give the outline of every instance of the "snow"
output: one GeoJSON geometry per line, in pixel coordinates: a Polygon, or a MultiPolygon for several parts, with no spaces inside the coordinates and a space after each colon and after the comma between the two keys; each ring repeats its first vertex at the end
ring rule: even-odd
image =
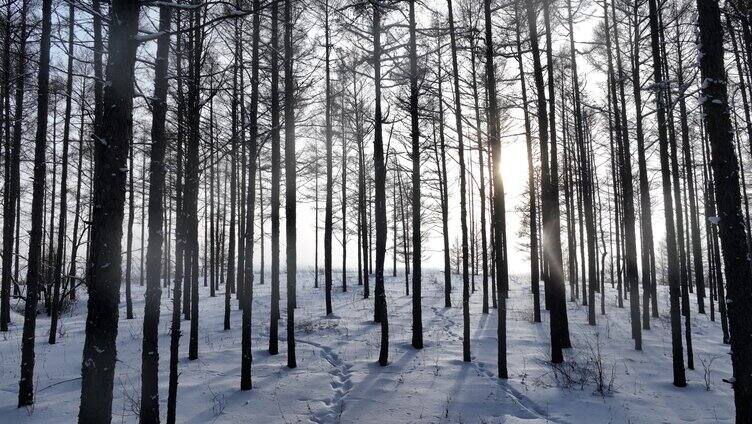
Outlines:
{"type": "MultiPolygon", "coordinates": [[[[496,310],[481,315],[481,277],[476,277],[476,290],[471,299],[472,363],[462,363],[461,279],[454,275],[453,308],[443,308],[443,281],[438,273],[425,273],[423,285],[424,349],[419,352],[411,347],[411,299],[404,294],[404,277],[387,278],[390,348],[388,367],[377,365],[381,328],[373,322],[373,299],[364,300],[354,272],[345,294],[340,289],[341,276],[335,273],[333,294],[334,316],[324,317],[324,288],[313,289],[313,274],[306,272],[299,275],[296,329],[298,369],[286,368],[284,277],[281,286],[280,355],[267,354],[270,283],[254,286],[253,335],[253,391],[240,392],[240,314],[233,294],[232,331],[223,331],[224,286],[213,299],[201,285],[199,360],[187,360],[188,322],[183,322],[177,411],[178,422],[274,423],[278,422],[329,423],[626,423],[734,422],[733,390],[724,380],[731,380],[729,348],[721,343],[720,323],[695,313],[692,322],[696,369],[687,371],[688,388],[675,388],[671,383],[671,344],[666,291],[659,292],[660,317],[644,335],[644,352],[634,352],[628,310],[616,307],[616,291],[607,285],[607,316],[597,315],[598,327],[587,326],[587,308],[568,301],[573,348],[565,352],[566,362],[555,369],[546,361],[549,355],[548,314],[543,312],[544,323],[532,324],[531,294],[526,278],[513,278],[508,306],[508,343],[509,381],[496,378],[496,310]],[[706,390],[704,364],[710,363],[710,391],[706,390]],[[597,368],[603,369],[602,393],[598,391],[597,368]]],[[[22,317],[14,312],[12,330],[0,335],[0,422],[26,423],[73,422],[78,412],[86,303],[82,298],[62,317],[58,345],[46,344],[49,319],[41,314],[37,322],[35,385],[36,405],[31,409],[16,409],[19,372],[22,317]]],[[[112,422],[137,422],[140,382],[143,303],[143,287],[133,286],[135,320],[125,320],[121,310],[112,422]]],[[[160,413],[166,415],[171,303],[163,289],[159,338],[160,366],[160,413]]]]}

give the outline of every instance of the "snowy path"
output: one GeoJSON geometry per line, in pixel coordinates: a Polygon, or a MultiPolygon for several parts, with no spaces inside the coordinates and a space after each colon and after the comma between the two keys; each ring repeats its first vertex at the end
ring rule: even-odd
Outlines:
{"type": "MultiPolygon", "coordinates": [[[[298,343],[298,369],[286,369],[284,280],[279,355],[268,355],[269,285],[255,286],[253,336],[254,352],[252,392],[240,392],[240,313],[233,298],[232,330],[222,331],[224,292],[211,299],[202,286],[199,361],[186,360],[188,322],[183,322],[178,400],[178,422],[307,423],[592,423],[733,422],[733,400],[730,387],[721,381],[731,373],[727,347],[720,343],[720,326],[704,316],[692,316],[696,369],[687,371],[689,386],[680,390],[671,385],[670,335],[666,316],[652,322],[653,329],[644,333],[644,352],[633,351],[627,309],[616,308],[615,292],[607,286],[607,317],[599,315],[597,328],[586,325],[586,308],[568,302],[570,326],[574,348],[566,352],[566,365],[556,372],[548,362],[548,313],[543,313],[543,324],[532,324],[530,291],[526,284],[513,282],[508,307],[508,355],[510,380],[502,381],[496,377],[496,311],[481,315],[481,285],[471,299],[472,363],[462,363],[461,281],[454,279],[453,308],[443,308],[443,290],[435,275],[427,273],[423,286],[424,350],[417,351],[411,347],[411,301],[404,293],[404,278],[387,278],[390,331],[390,365],[383,368],[377,364],[381,328],[373,322],[373,299],[362,300],[362,290],[352,277],[348,293],[342,293],[337,273],[333,290],[334,317],[323,317],[323,289],[313,289],[312,274],[299,275],[296,335],[298,343]],[[603,395],[596,392],[592,375],[593,353],[597,347],[611,388],[603,395]],[[711,390],[706,392],[702,360],[713,358],[711,390]]],[[[59,344],[50,346],[45,342],[49,321],[45,315],[38,319],[36,385],[38,402],[33,410],[15,409],[19,361],[21,317],[15,313],[13,331],[0,335],[0,422],[75,422],[80,386],[80,361],[86,302],[78,301],[63,319],[59,344]]],[[[120,322],[113,422],[136,422],[139,396],[141,332],[143,308],[142,287],[134,287],[134,320],[120,322]]],[[[171,304],[164,293],[160,326],[160,400],[165,413],[171,304]]],[[[665,296],[660,299],[662,311],[667,311],[665,296]]]]}

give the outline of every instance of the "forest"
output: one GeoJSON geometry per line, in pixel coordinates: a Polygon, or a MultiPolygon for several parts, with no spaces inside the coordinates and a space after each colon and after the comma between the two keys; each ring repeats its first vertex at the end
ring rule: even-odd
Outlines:
{"type": "Polygon", "coordinates": [[[0,165],[2,241],[0,249],[0,423],[160,423],[592,423],[752,422],[752,226],[747,178],[752,162],[752,6],[748,0],[249,0],[5,0],[0,3],[0,165]]]}

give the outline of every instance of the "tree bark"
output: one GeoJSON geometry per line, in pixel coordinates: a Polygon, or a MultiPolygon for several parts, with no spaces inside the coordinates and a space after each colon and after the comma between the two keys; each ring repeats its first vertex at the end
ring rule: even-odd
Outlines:
{"type": "MultiPolygon", "coordinates": [[[[39,285],[41,281],[41,260],[40,249],[43,241],[44,211],[44,198],[46,175],[46,153],[49,100],[49,77],[52,0],[43,0],[42,5],[42,26],[37,87],[37,123],[35,139],[33,182],[33,191],[27,272],[27,287],[21,349],[21,374],[19,384],[18,407],[28,406],[34,404],[34,397],[35,333],[39,285]]],[[[117,322],[117,299],[115,299],[115,326],[117,322]]],[[[92,320],[87,320],[87,342],[89,338],[89,325],[92,320]]],[[[97,294],[96,287],[92,287],[95,295],[97,294]]],[[[103,406],[106,407],[106,392],[103,406]]],[[[127,136],[124,141],[127,145],[127,136]]],[[[117,273],[121,272],[118,266],[117,273]]]]}
{"type": "Polygon", "coordinates": [[[656,110],[659,140],[661,171],[663,190],[666,230],[666,241],[668,257],[668,267],[669,293],[671,305],[671,324],[674,385],[678,387],[686,387],[686,381],[683,358],[683,352],[681,336],[681,320],[679,308],[680,294],[680,277],[677,265],[676,230],[675,229],[672,202],[671,173],[669,159],[669,145],[665,112],[665,97],[663,92],[665,83],[662,69],[660,45],[659,12],[656,0],[649,0],[651,40],[653,61],[654,78],[657,89],[655,96],[656,110]]]}
{"type": "Polygon", "coordinates": [[[296,175],[295,114],[295,81],[293,71],[293,29],[292,0],[284,0],[285,30],[284,39],[284,57],[285,99],[284,103],[285,121],[285,179],[286,245],[287,267],[286,279],[287,287],[287,367],[296,369],[296,359],[294,325],[294,310],[297,306],[296,297],[297,264],[296,233],[296,175]]]}
{"type": "Polygon", "coordinates": [[[508,378],[507,361],[506,330],[506,300],[507,296],[506,265],[506,258],[503,254],[502,241],[505,237],[504,213],[505,214],[503,182],[499,168],[501,156],[501,148],[499,122],[494,55],[491,0],[484,0],[485,40],[486,89],[488,98],[488,139],[492,152],[492,189],[493,193],[492,216],[494,260],[493,261],[496,278],[498,302],[497,346],[498,377],[504,379],[508,378]]]}
{"type": "Polygon", "coordinates": [[[157,42],[157,50],[155,60],[154,92],[152,104],[152,127],[151,132],[152,140],[149,169],[149,187],[148,224],[149,228],[146,261],[146,285],[143,328],[141,394],[141,402],[139,420],[141,424],[159,423],[159,401],[158,372],[159,362],[158,339],[161,291],[160,279],[163,236],[162,231],[164,216],[164,207],[162,201],[165,188],[165,153],[167,142],[165,134],[168,82],[167,78],[170,46],[171,10],[170,5],[160,7],[159,30],[161,34],[157,42]]]}
{"type": "MultiPolygon", "coordinates": [[[[409,55],[411,136],[412,186],[412,290],[412,346],[417,349],[423,349],[423,335],[421,293],[421,194],[420,186],[421,182],[420,159],[420,134],[418,110],[419,106],[417,56],[415,6],[415,0],[409,0],[409,55]]],[[[450,25],[454,25],[450,17],[450,25]]],[[[455,38],[452,30],[451,37],[455,38]]]]}
{"type": "Polygon", "coordinates": [[[49,344],[55,344],[59,315],[61,292],[61,287],[63,283],[64,253],[65,239],[67,227],[68,161],[70,137],[70,127],[72,103],[74,48],[74,27],[75,9],[71,3],[68,9],[68,37],[67,46],[68,52],[65,107],[64,117],[63,144],[61,171],[60,206],[56,257],[54,263],[54,282],[51,306],[51,318],[49,336],[49,344]]]}
{"type": "Polygon", "coordinates": [[[728,309],[731,339],[731,354],[734,378],[733,383],[737,422],[752,421],[752,384],[750,380],[752,373],[750,359],[752,355],[752,332],[749,308],[752,301],[752,291],[749,286],[750,274],[750,262],[747,250],[742,216],[738,170],[738,159],[734,153],[731,123],[729,113],[724,61],[723,34],[718,3],[707,0],[697,0],[699,30],[700,68],[703,81],[702,90],[703,98],[701,102],[705,116],[704,122],[711,148],[713,173],[715,178],[715,193],[719,215],[719,225],[728,289],[728,309]]]}
{"type": "Polygon", "coordinates": [[[386,297],[384,282],[384,265],[386,249],[387,230],[385,184],[386,180],[386,166],[384,158],[384,153],[382,129],[383,120],[381,106],[381,43],[380,38],[381,34],[382,4],[375,0],[372,4],[373,13],[372,24],[373,56],[375,95],[374,150],[373,154],[374,160],[374,187],[375,191],[374,200],[375,223],[376,231],[375,288],[374,292],[375,302],[375,321],[381,323],[381,343],[378,363],[382,366],[386,366],[388,362],[389,333],[386,297]]]}
{"type": "Polygon", "coordinates": [[[109,24],[107,76],[102,105],[103,114],[96,128],[94,192],[94,207],[92,220],[89,271],[89,292],[87,320],[82,364],[81,401],[78,423],[109,423],[111,419],[113,385],[116,357],[116,344],[118,320],[118,301],[121,276],[121,248],[122,226],[125,197],[125,169],[132,127],[133,89],[133,77],[137,44],[134,38],[137,32],[140,4],[136,2],[113,0],[111,13],[119,18],[109,24]]]}

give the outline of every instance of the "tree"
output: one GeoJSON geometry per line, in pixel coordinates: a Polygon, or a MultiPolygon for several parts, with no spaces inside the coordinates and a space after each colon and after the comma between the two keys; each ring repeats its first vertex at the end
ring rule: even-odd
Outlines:
{"type": "Polygon", "coordinates": [[[259,57],[261,0],[254,0],[253,7],[251,70],[250,127],[250,133],[248,149],[250,153],[249,163],[249,177],[247,197],[245,246],[244,273],[245,280],[242,296],[242,329],[241,390],[250,390],[252,386],[251,372],[252,358],[252,343],[251,334],[252,330],[253,288],[254,275],[253,270],[254,238],[255,197],[255,185],[258,144],[258,137],[259,57]]]}
{"type": "Polygon", "coordinates": [[[381,33],[382,5],[380,1],[373,1],[372,6],[373,11],[372,26],[374,79],[375,93],[374,144],[373,156],[374,160],[374,179],[375,193],[374,200],[376,236],[376,261],[374,298],[375,296],[375,321],[381,323],[381,343],[378,363],[385,367],[388,363],[388,348],[389,344],[387,307],[384,283],[384,265],[386,249],[387,228],[386,213],[386,195],[385,191],[386,177],[386,166],[384,158],[384,152],[382,130],[383,120],[381,108],[381,33]]]}
{"type": "Polygon", "coordinates": [[[458,153],[460,181],[460,212],[462,243],[462,262],[463,296],[463,361],[467,362],[471,362],[470,349],[469,285],[468,233],[467,226],[466,175],[462,123],[461,98],[459,87],[459,74],[457,60],[457,51],[454,28],[453,10],[451,0],[447,0],[450,31],[450,41],[452,57],[453,81],[455,97],[455,120],[458,146],[458,153]]]}
{"type": "Polygon", "coordinates": [[[294,322],[294,310],[297,306],[296,297],[297,264],[296,233],[296,180],[295,127],[294,105],[295,83],[293,72],[293,27],[292,0],[284,0],[284,9],[285,30],[284,37],[284,67],[285,89],[284,97],[285,129],[285,185],[286,239],[287,273],[286,277],[287,287],[287,343],[288,349],[287,362],[288,368],[296,368],[294,322]]]}
{"type": "Polygon", "coordinates": [[[324,7],[325,9],[325,76],[326,80],[325,109],[325,135],[326,157],[326,189],[325,212],[324,253],[324,270],[325,284],[326,314],[331,316],[332,310],[332,302],[331,298],[332,282],[332,243],[333,221],[333,175],[332,152],[332,112],[331,71],[330,60],[331,50],[330,35],[329,12],[329,6],[327,2],[324,7]]]}
{"type": "Polygon", "coordinates": [[[503,199],[504,194],[503,183],[498,167],[500,162],[501,153],[499,121],[495,74],[491,0],[484,0],[485,36],[486,47],[485,51],[486,79],[486,92],[488,100],[488,121],[487,125],[488,141],[491,147],[493,167],[492,189],[493,193],[492,216],[494,258],[494,268],[496,273],[497,293],[498,298],[497,357],[499,378],[504,379],[508,378],[506,351],[506,291],[505,258],[503,254],[502,241],[505,237],[505,227],[503,217],[505,211],[503,199]]]}
{"type": "Polygon", "coordinates": [[[183,37],[180,33],[182,11],[177,11],[176,28],[179,34],[176,41],[175,55],[177,82],[177,143],[176,154],[177,158],[175,191],[176,199],[175,242],[175,270],[173,286],[173,308],[171,320],[170,339],[169,377],[168,388],[167,415],[167,423],[172,424],[176,423],[176,410],[177,390],[179,374],[178,366],[179,343],[181,335],[181,304],[184,254],[186,241],[185,222],[185,212],[183,206],[183,184],[182,180],[183,166],[183,116],[184,112],[182,86],[182,41],[183,37]]]}
{"type": "MultiPolygon", "coordinates": [[[[7,331],[10,320],[10,298],[12,261],[14,249],[18,251],[18,245],[14,247],[14,224],[21,219],[17,214],[17,204],[20,200],[20,157],[22,126],[22,116],[25,91],[26,59],[27,18],[28,0],[22,0],[20,15],[19,41],[16,74],[14,100],[15,106],[12,145],[6,147],[5,155],[9,163],[9,173],[6,177],[4,186],[3,235],[2,280],[0,287],[0,331],[7,331]]],[[[6,119],[6,137],[10,136],[8,125],[10,120],[6,119]]],[[[10,106],[6,104],[6,112],[10,106]]],[[[18,265],[14,268],[18,273],[18,265]]]]}
{"type": "Polygon", "coordinates": [[[703,98],[701,102],[705,117],[704,123],[711,148],[713,174],[715,178],[715,192],[720,220],[719,225],[728,290],[728,308],[731,337],[731,354],[734,378],[733,383],[737,423],[752,420],[752,386],[750,382],[750,357],[752,353],[751,324],[749,308],[752,303],[752,292],[748,284],[750,277],[750,261],[745,237],[738,172],[738,159],[735,154],[732,139],[724,61],[723,33],[718,2],[706,0],[697,0],[699,33],[700,69],[703,82],[702,90],[703,98]]]}
{"type": "Polygon", "coordinates": [[[125,176],[124,172],[130,141],[133,89],[133,75],[137,44],[135,36],[137,31],[140,3],[121,0],[112,0],[112,13],[120,19],[110,22],[107,67],[107,78],[102,101],[102,116],[96,128],[96,136],[100,143],[95,143],[95,150],[94,207],[92,220],[90,257],[88,266],[89,284],[89,299],[87,303],[87,320],[82,365],[81,402],[78,423],[109,423],[111,419],[112,396],[116,354],[116,345],[118,318],[118,302],[121,273],[121,243],[125,185],[125,176]]]}
{"type": "MultiPolygon", "coordinates": [[[[280,131],[279,108],[279,91],[278,72],[271,72],[270,102],[271,128],[271,202],[271,268],[272,298],[271,312],[272,318],[271,331],[278,332],[277,325],[281,316],[279,311],[280,269],[279,259],[280,249],[280,217],[279,213],[280,205],[280,131]]],[[[278,2],[271,2],[271,32],[270,65],[271,69],[279,69],[278,10],[278,2]]]]}
{"type": "MultiPolygon", "coordinates": [[[[46,178],[46,142],[48,125],[49,91],[49,67],[50,59],[52,0],[44,0],[42,4],[42,31],[40,45],[39,67],[37,85],[37,122],[34,149],[33,191],[27,272],[27,287],[22,338],[21,374],[19,385],[18,407],[28,406],[34,404],[34,385],[33,379],[35,360],[34,348],[39,284],[41,280],[41,248],[43,227],[44,197],[46,178]]],[[[117,309],[115,305],[115,329],[117,322],[117,309]]],[[[93,286],[94,294],[97,294],[97,287],[93,286]]],[[[87,321],[87,331],[91,321],[87,321]]],[[[121,273],[118,266],[117,273],[121,273]]]]}
{"type": "Polygon", "coordinates": [[[420,134],[418,110],[419,105],[417,57],[415,7],[415,0],[409,0],[409,40],[410,94],[411,135],[412,183],[412,259],[413,263],[412,286],[413,290],[412,297],[412,346],[417,349],[423,349],[423,333],[421,299],[421,192],[420,188],[421,182],[420,159],[420,134]]]}
{"type": "Polygon", "coordinates": [[[525,80],[525,75],[522,50],[520,17],[519,15],[520,3],[515,4],[515,19],[516,33],[517,55],[521,92],[521,103],[523,110],[526,145],[528,172],[528,192],[530,197],[529,204],[530,242],[531,286],[531,291],[533,295],[533,304],[534,322],[541,322],[540,301],[539,267],[537,223],[536,210],[536,197],[535,172],[533,162],[533,150],[530,118],[528,108],[527,86],[525,80]]]}
{"type": "MultiPolygon", "coordinates": [[[[624,83],[624,75],[622,67],[621,52],[615,6],[612,3],[612,12],[616,50],[617,55],[616,60],[619,91],[619,102],[616,101],[616,87],[612,84],[612,97],[614,101],[614,109],[617,137],[620,141],[619,146],[618,157],[622,195],[622,204],[624,232],[624,242],[626,257],[626,284],[630,294],[630,304],[632,331],[632,336],[635,341],[635,350],[642,350],[642,338],[640,322],[638,283],[639,278],[637,266],[634,203],[634,195],[629,134],[627,126],[626,107],[624,83]]],[[[608,20],[608,11],[606,10],[606,24],[608,20]]],[[[611,55],[611,49],[607,47],[608,54],[611,55]]]]}
{"type": "Polygon", "coordinates": [[[683,352],[681,336],[681,320],[679,308],[679,280],[680,276],[677,267],[676,233],[675,229],[672,202],[671,172],[669,166],[668,139],[665,112],[665,106],[663,70],[661,62],[659,16],[659,12],[656,0],[649,0],[649,14],[654,76],[657,92],[655,93],[656,113],[659,136],[660,159],[666,229],[669,291],[671,306],[671,324],[674,385],[678,387],[686,387],[686,379],[683,360],[683,352]]]}
{"type": "Polygon", "coordinates": [[[146,262],[146,285],[143,330],[142,355],[141,400],[139,420],[141,424],[159,422],[159,400],[158,371],[159,361],[158,338],[161,290],[160,284],[162,247],[163,241],[162,229],[164,217],[164,207],[162,201],[165,189],[165,154],[167,142],[165,132],[168,82],[167,78],[170,46],[170,35],[172,12],[168,4],[160,8],[159,30],[161,34],[157,41],[157,50],[155,60],[154,93],[152,105],[152,126],[151,130],[152,142],[150,155],[148,220],[149,226],[146,262]]]}
{"type": "Polygon", "coordinates": [[[67,197],[68,161],[70,138],[70,127],[72,103],[74,48],[74,26],[73,22],[75,14],[73,5],[69,5],[68,14],[68,40],[67,44],[68,52],[66,87],[65,113],[64,120],[60,199],[60,210],[58,227],[57,250],[54,263],[54,286],[51,304],[51,319],[49,337],[49,344],[56,344],[57,328],[59,315],[63,268],[65,239],[67,219],[67,197]]]}
{"type": "Polygon", "coordinates": [[[185,296],[190,298],[190,316],[189,351],[188,356],[190,360],[198,360],[199,292],[198,286],[199,258],[198,222],[199,166],[200,134],[201,112],[202,107],[201,96],[201,79],[204,35],[202,25],[201,0],[194,0],[194,4],[198,6],[191,11],[190,18],[191,28],[189,32],[188,69],[188,77],[187,98],[188,106],[187,115],[188,133],[186,149],[186,160],[184,190],[184,201],[187,239],[185,271],[185,280],[189,281],[190,295],[186,291],[185,296]]]}

